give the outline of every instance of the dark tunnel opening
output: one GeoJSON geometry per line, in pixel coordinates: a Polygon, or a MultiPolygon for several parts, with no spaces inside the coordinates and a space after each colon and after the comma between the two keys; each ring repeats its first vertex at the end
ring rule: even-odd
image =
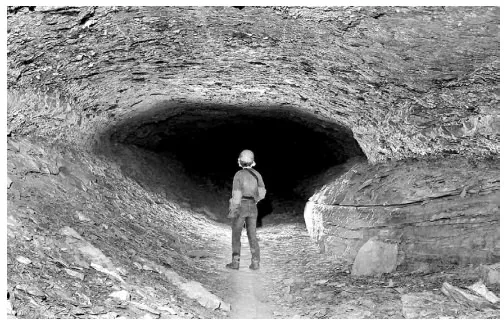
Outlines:
{"type": "Polygon", "coordinates": [[[184,166],[185,172],[203,186],[209,182],[218,187],[222,193],[228,194],[221,198],[227,202],[230,196],[233,176],[239,169],[237,162],[238,155],[244,149],[249,149],[254,152],[257,165],[255,169],[262,174],[267,190],[267,198],[258,205],[261,218],[273,213],[290,209],[300,216],[308,197],[299,188],[309,180],[330,168],[342,163],[355,156],[364,156],[351,131],[346,127],[293,108],[275,107],[198,106],[165,104],[158,105],[139,116],[132,118],[113,130],[111,139],[126,144],[132,144],[149,150],[157,154],[174,158],[184,166]]]}

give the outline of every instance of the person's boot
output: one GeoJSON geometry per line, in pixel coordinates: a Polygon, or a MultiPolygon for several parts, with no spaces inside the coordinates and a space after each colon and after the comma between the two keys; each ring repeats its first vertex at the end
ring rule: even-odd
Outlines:
{"type": "Polygon", "coordinates": [[[226,268],[237,270],[239,269],[240,260],[240,256],[236,256],[236,255],[232,257],[232,262],[228,264],[226,264],[226,268]]]}
{"type": "Polygon", "coordinates": [[[250,266],[248,267],[252,270],[258,270],[259,268],[259,261],[253,260],[252,261],[252,262],[250,266]]]}

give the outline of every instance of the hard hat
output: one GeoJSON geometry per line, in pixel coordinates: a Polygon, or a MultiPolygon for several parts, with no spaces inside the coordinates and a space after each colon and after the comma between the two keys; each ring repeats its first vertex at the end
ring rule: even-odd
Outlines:
{"type": "Polygon", "coordinates": [[[248,150],[243,150],[240,154],[238,160],[246,164],[250,164],[254,162],[254,154],[252,151],[248,150]]]}

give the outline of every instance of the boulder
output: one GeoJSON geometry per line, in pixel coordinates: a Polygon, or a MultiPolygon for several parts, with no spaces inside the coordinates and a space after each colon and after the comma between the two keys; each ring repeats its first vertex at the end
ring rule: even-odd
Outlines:
{"type": "Polygon", "coordinates": [[[370,239],[360,248],[354,261],[351,274],[354,276],[378,275],[395,271],[397,264],[398,248],[397,244],[387,243],[379,240],[377,236],[370,239]]]}
{"type": "Polygon", "coordinates": [[[500,284],[500,263],[494,263],[496,264],[488,265],[481,265],[479,268],[480,276],[484,283],[488,285],[495,284],[500,284]]]}

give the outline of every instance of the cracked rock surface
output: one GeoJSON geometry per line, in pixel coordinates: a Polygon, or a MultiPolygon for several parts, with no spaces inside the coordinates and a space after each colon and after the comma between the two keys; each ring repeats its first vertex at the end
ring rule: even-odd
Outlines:
{"type": "MultiPolygon", "coordinates": [[[[7,275],[9,318],[394,318],[499,318],[497,306],[473,308],[470,303],[443,295],[440,287],[467,287],[481,278],[493,293],[499,294],[500,158],[500,7],[62,7],[18,6],[7,8],[7,275]],[[264,172],[270,207],[258,233],[264,259],[259,273],[230,272],[223,267],[230,257],[230,231],[225,216],[238,149],[251,143],[257,145],[258,170],[264,172]],[[385,264],[362,277],[350,271],[363,245],[375,257],[379,246],[389,247],[385,264]],[[199,154],[212,162],[200,163],[199,154]],[[251,293],[244,300],[243,289],[251,293]]],[[[243,240],[244,261],[249,248],[244,235],[243,240]]]]}
{"type": "Polygon", "coordinates": [[[286,7],[252,7],[241,10],[229,7],[37,7],[31,10],[24,8],[8,13],[8,52],[9,126],[12,133],[48,135],[74,142],[91,141],[95,134],[119,120],[135,114],[156,102],[166,101],[242,105],[261,104],[266,106],[286,103],[350,128],[370,162],[446,152],[480,155],[499,154],[499,7],[330,7],[308,8],[286,7]]]}

